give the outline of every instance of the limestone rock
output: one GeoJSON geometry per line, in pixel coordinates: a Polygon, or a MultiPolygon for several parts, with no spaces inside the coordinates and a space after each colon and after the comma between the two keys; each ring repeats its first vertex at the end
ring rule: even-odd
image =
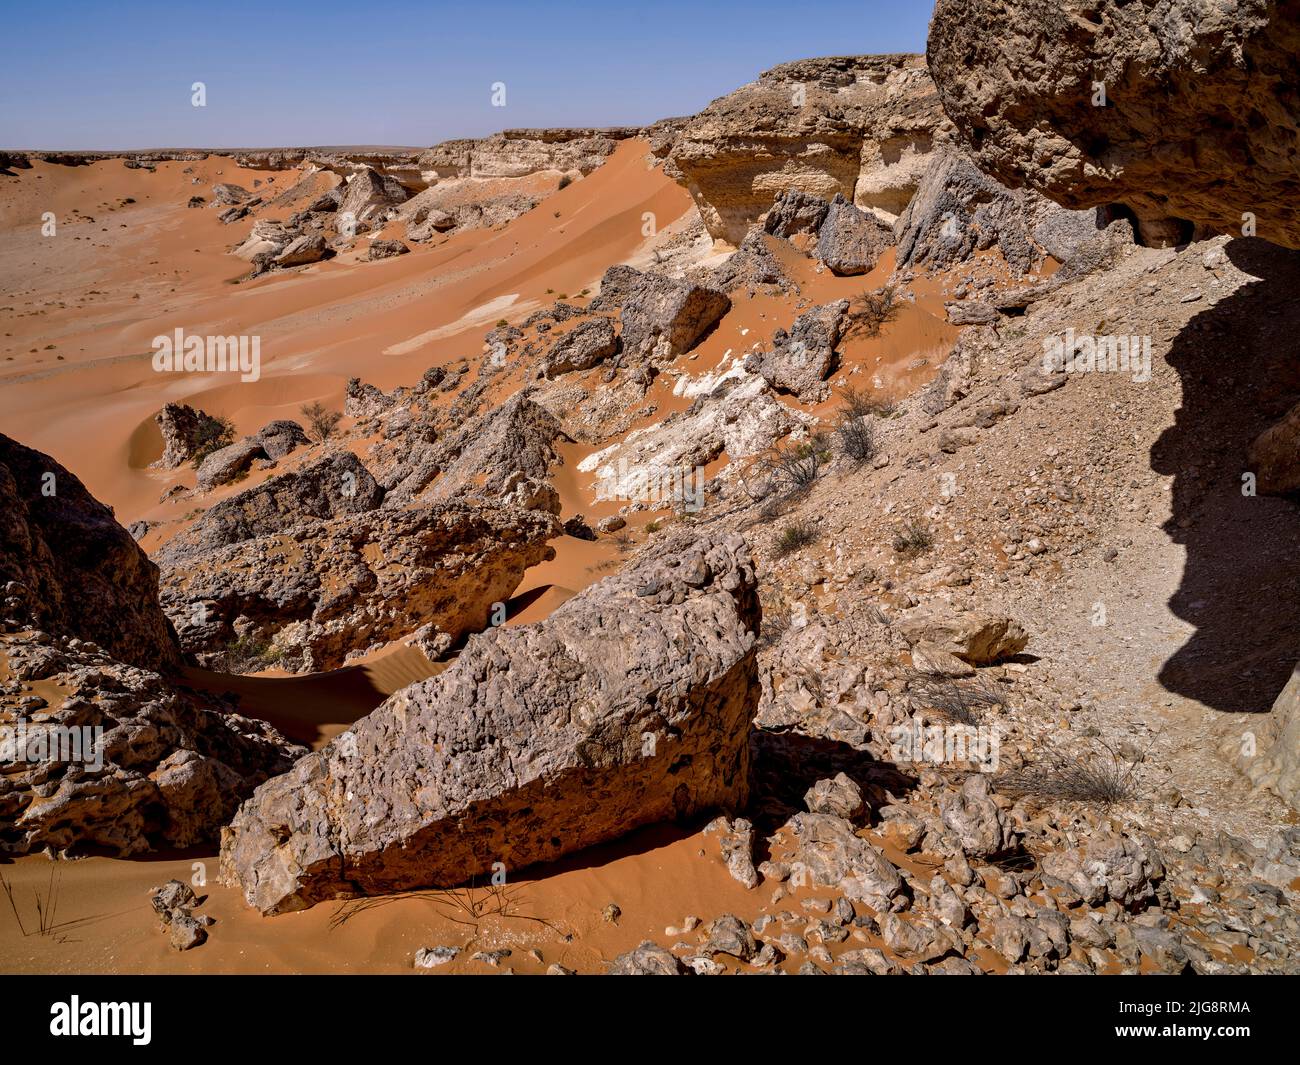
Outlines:
{"type": "Polygon", "coordinates": [[[189,461],[206,438],[211,439],[220,433],[221,423],[204,412],[183,404],[167,403],[155,417],[164,440],[164,453],[154,465],[164,469],[174,469],[189,461]]]}
{"type": "Polygon", "coordinates": [[[954,611],[922,604],[901,615],[897,623],[899,630],[910,644],[925,643],[945,651],[966,662],[976,665],[989,664],[1018,654],[1028,645],[1029,636],[1018,622],[1006,616],[954,611]]]}
{"type": "Polygon", "coordinates": [[[1188,240],[1194,224],[1240,235],[1245,212],[1257,217],[1258,236],[1287,247],[1300,248],[1300,172],[1293,161],[1300,146],[1300,87],[1293,75],[1300,44],[1300,1],[1269,0],[1248,4],[1209,5],[1188,0],[1100,0],[1079,11],[1049,0],[938,0],[930,26],[927,59],[945,109],[979,166],[1009,187],[1027,185],[1070,209],[1122,202],[1135,213],[1145,243],[1166,246],[1188,240]]]}
{"type": "Polygon", "coordinates": [[[158,570],[105,505],[93,498],[76,476],[49,457],[0,434],[0,588],[14,581],[13,596],[21,601],[16,620],[52,633],[93,641],[122,661],[154,669],[167,669],[180,664],[176,638],[158,604],[158,570]]]}
{"type": "Polygon", "coordinates": [[[652,273],[643,273],[628,290],[621,306],[622,338],[624,350],[631,357],[670,358],[687,352],[730,309],[731,300],[725,293],[687,281],[652,273]]]}
{"type": "Polygon", "coordinates": [[[875,217],[858,208],[837,193],[820,228],[815,251],[816,257],[837,275],[858,275],[867,273],[873,268],[883,251],[893,243],[893,231],[875,217]]]}
{"type": "Polygon", "coordinates": [[[669,535],[630,569],[585,589],[536,625],[491,630],[471,638],[455,663],[440,675],[402,690],[323,749],[262,788],[243,806],[223,838],[221,872],[264,914],[303,909],[325,899],[460,884],[501,862],[515,870],[621,836],[637,827],[714,808],[741,808],[748,794],[749,728],[759,690],[755,652],[759,612],[753,568],[740,538],[694,540],[688,535],[669,535]]]}

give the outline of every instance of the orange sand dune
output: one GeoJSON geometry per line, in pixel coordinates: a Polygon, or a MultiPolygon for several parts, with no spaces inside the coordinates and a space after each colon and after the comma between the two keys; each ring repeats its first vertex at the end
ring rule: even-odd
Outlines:
{"type": "Polygon", "coordinates": [[[691,207],[686,192],[647,163],[645,141],[625,141],[602,168],[550,196],[532,211],[497,230],[466,232],[392,260],[368,263],[346,254],[306,269],[232,286],[247,264],[225,253],[249,228],[248,220],[226,227],[217,222],[215,210],[185,208],[189,195],[208,195],[212,179],[246,186],[275,177],[274,187],[285,188],[295,175],[244,170],[223,159],[159,164],[156,173],[126,169],[116,160],[75,168],[38,164],[5,182],[0,231],[9,249],[0,267],[7,305],[0,354],[0,427],[21,441],[55,456],[128,523],[152,508],[169,477],[143,470],[162,443],[146,426],[167,401],[188,402],[231,418],[242,433],[254,431],[271,418],[295,415],[302,403],[317,399],[339,407],[347,377],[357,376],[385,388],[415,381],[428,366],[480,352],[482,335],[500,318],[515,320],[560,294],[595,288],[603,269],[633,255],[643,243],[642,214],[651,211],[662,228],[691,207]],[[157,374],[151,366],[151,339],[179,327],[199,335],[247,334],[261,337],[262,377],[245,384],[232,375],[157,374]],[[49,210],[59,218],[55,237],[40,236],[41,216],[49,210]]]}

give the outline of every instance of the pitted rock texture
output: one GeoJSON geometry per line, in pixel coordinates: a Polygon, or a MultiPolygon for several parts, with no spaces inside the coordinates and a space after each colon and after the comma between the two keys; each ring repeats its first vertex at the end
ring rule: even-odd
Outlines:
{"type": "Polygon", "coordinates": [[[104,853],[127,857],[161,847],[180,848],[215,842],[218,832],[257,785],[286,770],[306,750],[288,741],[269,724],[237,715],[232,706],[209,696],[178,689],[160,674],[125,664],[75,638],[38,633],[0,635],[0,663],[13,679],[0,684],[0,720],[25,722],[25,731],[0,735],[0,760],[6,767],[0,782],[0,853],[21,854],[48,849],[57,854],[104,853]],[[34,714],[22,705],[21,683],[42,680],[57,684],[61,697],[34,714]]]}
{"type": "Polygon", "coordinates": [[[164,441],[164,453],[154,465],[164,469],[174,469],[193,459],[205,437],[212,438],[220,434],[222,424],[202,411],[184,404],[167,403],[155,417],[164,441]]]}
{"type": "Polygon", "coordinates": [[[162,604],[177,626],[182,646],[205,661],[232,666],[220,658],[231,648],[253,647],[257,653],[252,670],[273,665],[298,671],[331,669],[343,665],[349,655],[406,636],[429,624],[454,641],[485,626],[493,604],[510,598],[527,568],[554,557],[547,541],[561,532],[560,522],[547,511],[443,503],[410,510],[379,509],[331,520],[307,521],[224,547],[205,550],[199,566],[189,557],[176,560],[166,568],[162,604]]]}
{"type": "Polygon", "coordinates": [[[1097,231],[1096,211],[1067,211],[1030,190],[1010,190],[980,171],[964,154],[949,146],[934,151],[917,193],[895,226],[898,248],[896,262],[899,268],[923,265],[931,269],[946,269],[970,259],[975,252],[997,247],[1006,263],[1020,276],[1040,267],[1048,254],[1065,262],[1082,242],[1097,231]]]}
{"type": "Polygon", "coordinates": [[[0,434],[0,587],[5,590],[4,615],[52,633],[93,641],[121,660],[150,669],[167,669],[180,664],[176,637],[158,603],[158,570],[114,517],[111,510],[91,496],[79,479],[51,458],[0,434]]]}
{"type": "Polygon", "coordinates": [[[241,887],[248,902],[267,914],[303,909],[327,899],[460,884],[502,862],[511,871],[619,837],[637,827],[714,808],[739,809],[749,796],[749,727],[759,693],[755,652],[760,613],[752,561],[739,537],[694,539],[685,533],[670,537],[628,570],[587,588],[536,625],[493,630],[471,638],[456,663],[443,674],[401,690],[343,735],[255,793],[222,836],[222,877],[241,887]]]}
{"type": "Polygon", "coordinates": [[[763,73],[755,82],[717,100],[687,122],[667,148],[669,168],[692,195],[710,234],[738,246],[752,224],[772,207],[774,197],[790,188],[829,201],[838,193],[861,208],[877,211],[892,221],[905,207],[923,173],[934,136],[945,121],[934,89],[919,55],[823,57],[783,64],[763,73]]]}
{"type": "Polygon", "coordinates": [[[1144,243],[1164,246],[1188,240],[1194,224],[1225,233],[1242,234],[1243,214],[1255,215],[1258,236],[1289,248],[1300,248],[1300,82],[1294,77],[1300,49],[1300,0],[1252,0],[1228,5],[1182,0],[1101,0],[1079,8],[1048,0],[938,0],[931,22],[927,56],[944,108],[980,167],[1011,187],[1027,185],[1070,209],[1122,202],[1135,213],[1144,243]]]}

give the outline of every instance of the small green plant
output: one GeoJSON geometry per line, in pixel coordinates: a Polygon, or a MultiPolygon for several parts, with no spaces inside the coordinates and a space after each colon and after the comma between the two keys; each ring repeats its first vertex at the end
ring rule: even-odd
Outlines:
{"type": "Polygon", "coordinates": [[[645,527],[645,531],[652,534],[659,531],[662,527],[662,521],[656,519],[649,522],[645,527]]]}
{"type": "Polygon", "coordinates": [[[783,557],[814,543],[819,539],[820,535],[819,529],[815,523],[801,519],[797,519],[792,521],[783,528],[776,539],[775,548],[778,557],[783,557]]]}
{"type": "Polygon", "coordinates": [[[846,415],[842,414],[835,427],[835,436],[841,453],[854,462],[863,463],[868,462],[875,458],[877,449],[874,426],[868,417],[846,415]]]}
{"type": "Polygon", "coordinates": [[[203,460],[216,451],[230,445],[234,440],[234,427],[230,421],[220,416],[215,416],[201,420],[197,429],[194,440],[194,451],[191,457],[191,464],[196,468],[202,464],[203,460]]]}
{"type": "Polygon", "coordinates": [[[893,542],[893,548],[895,552],[909,558],[916,557],[929,551],[933,546],[933,535],[927,526],[919,522],[911,522],[896,532],[893,542]]]}
{"type": "Polygon", "coordinates": [[[334,436],[338,424],[342,417],[341,413],[330,410],[317,400],[301,407],[301,413],[307,418],[309,425],[309,435],[315,442],[325,442],[334,436]]]}
{"type": "Polygon", "coordinates": [[[241,635],[229,644],[222,655],[222,663],[226,672],[238,674],[257,672],[274,666],[283,660],[284,652],[280,649],[272,646],[269,640],[251,635],[241,635]]]}

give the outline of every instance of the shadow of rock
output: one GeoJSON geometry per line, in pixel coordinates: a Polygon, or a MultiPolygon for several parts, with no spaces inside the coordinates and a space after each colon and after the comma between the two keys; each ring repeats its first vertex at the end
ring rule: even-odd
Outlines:
{"type": "Polygon", "coordinates": [[[1184,395],[1174,423],[1151,448],[1151,465],[1156,472],[1173,477],[1171,517],[1163,528],[1173,541],[1186,547],[1185,573],[1169,605],[1173,613],[1196,627],[1195,633],[1162,665],[1158,678],[1166,690],[1224,712],[1268,712],[1300,656],[1300,518],[1293,500],[1243,494],[1249,444],[1300,399],[1300,254],[1247,237],[1226,244],[1225,251],[1235,266],[1258,279],[1194,317],[1172,343],[1167,359],[1180,375],[1184,395]]]}

